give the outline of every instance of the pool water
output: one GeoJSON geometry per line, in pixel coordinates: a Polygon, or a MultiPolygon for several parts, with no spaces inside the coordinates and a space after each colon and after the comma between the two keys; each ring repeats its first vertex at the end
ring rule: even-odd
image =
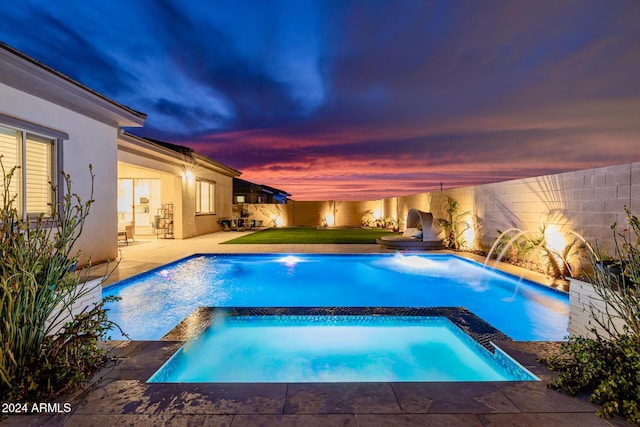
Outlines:
{"type": "MultiPolygon", "coordinates": [[[[569,302],[566,294],[501,273],[477,263],[447,254],[410,255],[394,254],[337,255],[226,254],[222,255],[196,255],[105,288],[102,294],[121,296],[122,300],[106,304],[110,319],[119,324],[133,340],[158,340],[197,308],[202,306],[219,307],[464,307],[513,339],[550,341],[563,340],[567,333],[569,302]]],[[[112,331],[112,339],[123,339],[118,332],[112,331]]]]}
{"type": "Polygon", "coordinates": [[[221,316],[197,339],[184,345],[148,382],[379,382],[428,381],[490,381],[537,380],[537,378],[499,350],[492,354],[466,335],[445,317],[379,316],[242,316],[225,318],[221,316]]]}

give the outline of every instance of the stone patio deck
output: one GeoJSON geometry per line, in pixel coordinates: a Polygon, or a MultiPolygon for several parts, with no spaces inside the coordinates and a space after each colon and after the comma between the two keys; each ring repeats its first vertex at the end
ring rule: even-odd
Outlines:
{"type": "MultiPolygon", "coordinates": [[[[114,341],[105,343],[117,358],[116,363],[97,372],[81,391],[59,398],[56,402],[72,404],[69,414],[12,416],[0,424],[4,426],[181,426],[404,426],[531,426],[554,425],[587,427],[596,426],[627,425],[622,418],[603,420],[595,415],[596,406],[588,402],[584,396],[573,398],[546,388],[546,383],[556,376],[535,359],[553,349],[558,343],[519,342],[505,341],[496,344],[543,381],[537,382],[377,383],[157,384],[147,384],[146,380],[183,344],[177,341],[114,341]]],[[[110,279],[111,283],[195,253],[356,253],[389,252],[376,245],[219,245],[222,241],[239,236],[245,232],[214,233],[187,240],[145,240],[138,237],[136,243],[122,249],[122,260],[110,279]]],[[[544,281],[544,276],[527,274],[528,279],[544,281]]],[[[511,273],[520,274],[513,266],[502,265],[511,273]]]]}

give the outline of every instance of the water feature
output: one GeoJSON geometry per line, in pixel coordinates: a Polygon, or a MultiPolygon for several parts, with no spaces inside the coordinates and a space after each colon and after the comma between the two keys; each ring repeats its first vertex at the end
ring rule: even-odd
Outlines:
{"type": "Polygon", "coordinates": [[[565,231],[565,237],[556,231],[549,231],[550,227],[543,225],[540,231],[528,230],[523,230],[519,228],[510,228],[499,234],[486,256],[485,265],[489,263],[499,246],[503,247],[496,256],[497,261],[503,260],[506,252],[515,247],[518,259],[522,250],[533,253],[540,259],[547,259],[547,267],[552,273],[553,278],[566,285],[565,277],[573,275],[570,259],[578,252],[571,253],[577,241],[581,241],[590,252],[598,259],[597,254],[583,236],[572,230],[565,231]],[[567,244],[566,233],[575,236],[574,241],[567,244]],[[524,244],[520,244],[520,239],[524,239],[524,244]],[[511,233],[515,233],[510,238],[506,239],[511,233]]]}

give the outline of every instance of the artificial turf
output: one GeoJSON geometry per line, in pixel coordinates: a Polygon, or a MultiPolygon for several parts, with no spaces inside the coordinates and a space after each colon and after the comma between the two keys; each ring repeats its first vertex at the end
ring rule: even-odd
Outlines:
{"type": "Polygon", "coordinates": [[[288,227],[284,228],[272,228],[264,230],[224,242],[221,244],[369,244],[376,243],[376,238],[393,233],[389,231],[381,229],[355,228],[326,228],[320,229],[309,227],[288,227]]]}

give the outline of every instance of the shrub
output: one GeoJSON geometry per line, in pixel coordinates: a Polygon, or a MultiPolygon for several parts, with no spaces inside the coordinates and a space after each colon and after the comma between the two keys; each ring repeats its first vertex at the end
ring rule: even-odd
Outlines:
{"type": "Polygon", "coordinates": [[[552,389],[565,391],[570,395],[575,395],[581,392],[588,392],[590,401],[601,405],[597,415],[607,418],[617,414],[626,417],[629,422],[640,424],[640,409],[638,400],[640,396],[640,344],[638,340],[626,335],[622,335],[613,340],[607,340],[600,337],[596,339],[589,339],[581,337],[573,337],[561,347],[562,352],[543,361],[552,369],[562,371],[558,379],[548,385],[552,389]]]}
{"type": "Polygon", "coordinates": [[[468,210],[462,213],[458,213],[459,206],[457,201],[451,197],[447,195],[447,206],[446,210],[447,216],[446,218],[439,218],[435,220],[436,225],[440,226],[444,230],[445,236],[443,243],[448,248],[454,250],[458,250],[464,247],[467,243],[464,237],[464,232],[469,228],[468,224],[464,221],[464,217],[470,214],[468,210]]]}
{"type": "Polygon", "coordinates": [[[580,337],[573,337],[562,346],[558,354],[542,361],[553,369],[561,371],[558,379],[548,386],[557,390],[563,390],[572,395],[582,392],[590,393],[590,401],[601,405],[598,414],[603,417],[609,417],[615,414],[623,415],[629,422],[640,424],[640,375],[640,304],[638,299],[640,272],[640,221],[625,207],[629,228],[621,233],[617,233],[615,223],[612,227],[616,249],[616,256],[625,267],[624,274],[614,275],[596,266],[599,261],[594,253],[589,254],[592,273],[591,282],[597,295],[606,303],[604,313],[596,311],[592,306],[591,311],[592,317],[602,329],[603,333],[594,328],[595,339],[580,337]]]}
{"type": "Polygon", "coordinates": [[[554,250],[549,244],[547,234],[547,226],[543,224],[538,232],[526,231],[513,228],[504,232],[497,230],[498,236],[494,242],[493,251],[489,254],[517,265],[524,265],[528,268],[541,271],[556,279],[577,276],[579,272],[572,271],[571,265],[573,260],[578,258],[584,247],[582,243],[576,238],[564,245],[562,251],[554,250]]]}
{"type": "MultiPolygon", "coordinates": [[[[0,244],[0,394],[5,402],[49,397],[79,383],[94,368],[106,362],[107,357],[98,345],[103,333],[115,326],[107,320],[102,303],[74,317],[68,317],[73,304],[91,289],[78,285],[88,278],[89,269],[79,272],[75,271],[80,253],[73,254],[73,247],[80,235],[92,204],[94,174],[91,167],[91,197],[84,203],[77,194],[72,193],[70,177],[63,173],[66,190],[60,201],[52,203],[50,215],[29,219],[19,214],[15,205],[16,195],[10,194],[10,183],[18,166],[6,172],[0,154],[0,165],[3,176],[3,198],[0,213],[0,228],[2,232],[0,244]]],[[[53,192],[57,196],[57,188],[53,186],[53,192]]]]}

